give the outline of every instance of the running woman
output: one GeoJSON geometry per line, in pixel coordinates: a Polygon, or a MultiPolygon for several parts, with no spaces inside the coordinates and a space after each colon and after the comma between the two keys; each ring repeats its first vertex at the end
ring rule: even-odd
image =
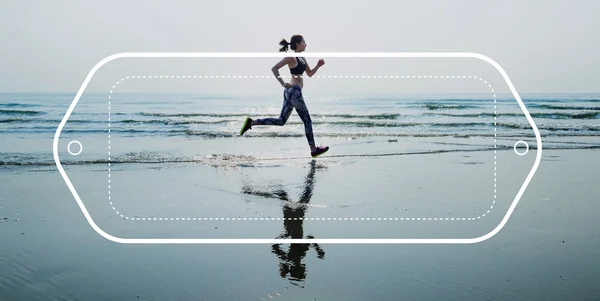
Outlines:
{"type": "MultiPolygon", "coordinates": [[[[316,73],[319,68],[326,63],[321,58],[312,70],[304,57],[285,57],[271,69],[276,78],[284,89],[283,96],[283,105],[279,118],[272,118],[254,119],[247,117],[239,134],[242,135],[256,125],[273,125],[282,126],[286,123],[294,108],[304,124],[305,133],[310,149],[312,158],[318,157],[329,150],[329,146],[321,147],[316,147],[313,134],[312,123],[308,109],[302,95],[303,81],[302,75],[306,72],[307,77],[311,77],[316,73]],[[290,68],[291,79],[288,84],[282,79],[278,70],[286,65],[290,68]]],[[[283,38],[278,45],[281,45],[280,52],[287,52],[289,48],[297,53],[303,52],[307,46],[304,39],[301,35],[293,35],[289,43],[283,38]]]]}

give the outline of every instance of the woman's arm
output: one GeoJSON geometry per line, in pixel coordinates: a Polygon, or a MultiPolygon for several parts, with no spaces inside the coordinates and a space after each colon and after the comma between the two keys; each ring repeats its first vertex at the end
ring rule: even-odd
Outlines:
{"type": "Polygon", "coordinates": [[[314,69],[311,69],[307,61],[306,68],[306,74],[310,77],[311,77],[316,73],[319,68],[325,64],[324,60],[322,59],[320,59],[314,69]]]}
{"type": "Polygon", "coordinates": [[[281,86],[286,87],[288,84],[281,78],[278,70],[284,66],[290,63],[291,59],[292,60],[294,59],[290,57],[285,57],[287,58],[283,58],[282,60],[272,67],[271,71],[272,71],[278,81],[281,85],[281,86]]]}

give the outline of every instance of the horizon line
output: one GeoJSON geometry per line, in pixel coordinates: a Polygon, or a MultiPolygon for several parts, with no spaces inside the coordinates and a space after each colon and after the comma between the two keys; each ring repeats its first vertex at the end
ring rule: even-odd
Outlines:
{"type": "MultiPolygon", "coordinates": [[[[66,92],[68,91],[43,91],[0,91],[0,94],[76,94],[77,90],[66,92]]],[[[485,94],[485,92],[371,92],[374,94],[485,94]]],[[[596,92],[519,92],[519,94],[600,94],[600,90],[596,92]]],[[[177,93],[186,94],[194,93],[198,94],[203,92],[183,92],[161,91],[149,91],[145,92],[141,91],[135,92],[120,92],[123,93],[177,93]]],[[[497,94],[512,94],[509,92],[497,92],[497,94]]],[[[106,92],[100,91],[87,92],[89,93],[104,93],[106,92]]],[[[366,92],[354,92],[357,94],[363,94],[366,92]]],[[[271,93],[280,93],[278,92],[265,92],[266,94],[271,93]]],[[[335,95],[335,93],[330,93],[328,94],[335,95]]],[[[250,94],[257,94],[255,93],[247,93],[250,94]]],[[[313,92],[316,93],[322,93],[320,92],[313,92]]],[[[207,94],[211,94],[209,91],[207,94]]],[[[323,94],[327,94],[325,91],[323,94]]],[[[244,94],[243,92],[238,94],[244,94]]]]}

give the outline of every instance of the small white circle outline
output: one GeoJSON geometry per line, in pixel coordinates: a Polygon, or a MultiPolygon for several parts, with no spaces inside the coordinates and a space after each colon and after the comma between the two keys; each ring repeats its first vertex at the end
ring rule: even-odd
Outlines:
{"type": "Polygon", "coordinates": [[[524,141],[522,140],[518,140],[514,145],[514,151],[517,155],[521,156],[526,155],[529,149],[529,145],[524,141]],[[520,143],[524,144],[526,148],[524,152],[522,153],[521,153],[517,151],[517,147],[520,143]]]}
{"type": "Polygon", "coordinates": [[[79,155],[82,151],[83,149],[82,145],[79,141],[75,140],[72,141],[68,143],[67,149],[69,153],[70,154],[74,156],[75,156],[79,155]],[[78,144],[80,149],[79,150],[77,153],[73,153],[71,150],[71,145],[74,143],[78,144]]]}

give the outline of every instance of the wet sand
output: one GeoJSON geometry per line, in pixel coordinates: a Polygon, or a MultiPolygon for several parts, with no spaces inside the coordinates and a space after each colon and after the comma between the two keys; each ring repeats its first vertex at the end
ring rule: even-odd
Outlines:
{"type": "MultiPolygon", "coordinates": [[[[471,245],[338,245],[332,244],[292,245],[130,245],[114,243],[99,235],[90,227],[55,167],[6,168],[1,172],[0,221],[0,300],[342,300],[421,300],[426,299],[469,300],[597,300],[600,263],[596,250],[600,245],[598,219],[600,208],[595,200],[597,160],[596,150],[544,150],[543,160],[513,215],[500,233],[485,242],[471,245]]],[[[506,194],[498,193],[498,205],[485,218],[475,221],[323,221],[322,217],[400,217],[433,213],[445,217],[480,215],[487,210],[490,197],[487,152],[408,156],[394,160],[366,158],[324,157],[311,164],[309,159],[265,163],[259,160],[238,164],[162,164],[114,165],[114,201],[128,217],[165,217],[169,214],[191,217],[273,217],[271,221],[193,220],[188,221],[126,220],[107,205],[106,169],[102,166],[71,166],[66,167],[95,221],[108,232],[127,237],[269,238],[283,237],[350,238],[435,236],[462,237],[485,234],[498,223],[518,188],[518,181],[532,165],[504,160],[505,173],[518,176],[502,177],[506,194]],[[422,189],[405,183],[427,183],[426,173],[420,178],[414,166],[420,163],[436,161],[431,166],[456,166],[453,178],[471,181],[470,198],[460,199],[461,188],[451,195],[452,180],[422,189]],[[408,197],[398,205],[398,190],[408,197]],[[375,199],[364,200],[363,195],[378,195],[375,199]],[[379,176],[362,177],[360,171],[379,176]],[[303,216],[306,220],[284,219],[303,216]],[[469,176],[483,179],[478,183],[469,176]],[[519,166],[510,173],[509,166],[519,166]],[[388,180],[405,176],[401,181],[388,180]]],[[[447,169],[439,168],[431,179],[448,179],[447,169]]]]}

